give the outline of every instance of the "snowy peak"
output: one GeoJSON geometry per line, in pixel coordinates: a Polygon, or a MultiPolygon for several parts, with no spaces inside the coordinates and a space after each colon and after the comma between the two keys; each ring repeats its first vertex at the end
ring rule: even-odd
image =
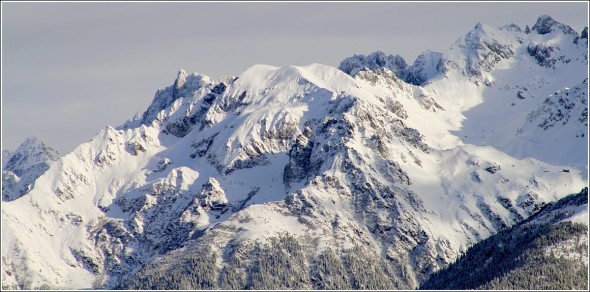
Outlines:
{"type": "Polygon", "coordinates": [[[499,29],[504,31],[508,31],[522,33],[523,31],[517,24],[511,23],[512,24],[505,25],[500,27],[499,29]]]}
{"type": "Polygon", "coordinates": [[[339,64],[339,69],[353,77],[364,70],[376,71],[386,69],[394,73],[396,77],[408,83],[416,85],[420,85],[431,79],[443,71],[442,54],[438,52],[433,52],[428,50],[419,55],[412,66],[408,66],[403,58],[398,55],[387,55],[380,51],[375,52],[368,55],[355,55],[344,60],[339,64]]]}
{"type": "Polygon", "coordinates": [[[577,36],[576,31],[569,26],[556,21],[548,15],[541,15],[537,20],[535,24],[532,28],[532,31],[536,31],[540,35],[548,34],[555,31],[560,31],[568,35],[573,35],[577,36]]]}
{"type": "Polygon", "coordinates": [[[181,68],[177,74],[177,77],[174,83],[174,88],[177,90],[181,89],[184,85],[186,81],[186,71],[181,68]]]}
{"type": "Polygon", "coordinates": [[[412,66],[408,68],[408,73],[407,82],[416,85],[421,85],[433,78],[437,75],[443,71],[443,54],[439,52],[435,52],[428,50],[419,55],[412,66]]]}
{"type": "Polygon", "coordinates": [[[243,72],[238,78],[234,85],[228,89],[228,93],[236,91],[245,90],[252,92],[252,96],[256,96],[262,98],[272,96],[271,91],[280,87],[290,88],[289,92],[274,97],[279,99],[283,96],[287,96],[297,90],[296,87],[306,87],[323,88],[335,92],[349,89],[353,86],[354,80],[340,71],[332,67],[320,64],[313,64],[306,66],[288,66],[280,68],[264,65],[257,65],[250,68],[243,72]]]}
{"type": "Polygon", "coordinates": [[[11,171],[17,175],[21,176],[22,175],[35,165],[49,161],[55,161],[60,157],[58,152],[52,148],[46,145],[40,140],[35,137],[30,137],[25,140],[9,158],[3,170],[11,171]]]}
{"type": "Polygon", "coordinates": [[[522,32],[520,28],[517,25],[513,24],[507,26],[503,26],[499,28],[494,27],[481,23],[477,23],[475,27],[464,36],[457,40],[454,46],[463,48],[466,47],[469,49],[483,49],[481,45],[488,47],[488,49],[495,51],[492,44],[495,43],[500,43],[509,44],[518,34],[522,32]]]}
{"type": "Polygon", "coordinates": [[[184,98],[192,98],[192,93],[200,89],[205,90],[212,86],[214,81],[209,77],[201,74],[195,73],[187,76],[187,73],[182,69],[180,69],[175,80],[173,85],[157,91],[153,100],[148,109],[144,112],[141,120],[142,124],[149,125],[155,121],[161,121],[165,116],[158,115],[161,111],[168,108],[178,100],[184,98]]]}
{"type": "Polygon", "coordinates": [[[501,29],[478,23],[474,28],[464,36],[457,40],[445,54],[445,71],[455,71],[477,85],[482,84],[489,85],[493,82],[493,78],[489,74],[496,66],[500,61],[508,59],[513,56],[517,48],[523,41],[523,33],[514,27],[508,26],[512,29],[501,29]]]}
{"type": "Polygon", "coordinates": [[[407,72],[407,65],[404,59],[398,55],[387,55],[381,51],[377,51],[366,56],[362,54],[347,58],[340,63],[339,69],[352,76],[354,76],[363,69],[376,70],[385,68],[395,73],[400,79],[405,79],[407,72]]]}
{"type": "Polygon", "coordinates": [[[2,188],[2,200],[5,201],[15,200],[28,192],[32,187],[32,183],[44,173],[48,169],[51,162],[58,160],[60,156],[58,152],[52,148],[46,145],[40,140],[35,137],[31,137],[26,139],[17,149],[15,152],[4,158],[10,152],[3,152],[3,168],[2,177],[3,181],[2,188]]]}
{"type": "Polygon", "coordinates": [[[410,84],[421,85],[434,78],[451,70],[455,70],[475,83],[491,84],[491,80],[486,76],[486,72],[490,72],[500,60],[509,58],[514,54],[514,50],[522,40],[523,31],[514,23],[497,29],[479,22],[474,28],[464,36],[456,41],[446,53],[426,51],[418,56],[412,66],[408,66],[403,58],[397,55],[387,55],[379,51],[366,56],[362,55],[357,55],[347,58],[341,62],[339,69],[350,75],[354,76],[364,68],[370,70],[388,69],[395,73],[397,77],[410,84]]]}
{"type": "Polygon", "coordinates": [[[266,116],[270,120],[274,120],[277,115],[283,116],[275,122],[284,123],[291,123],[306,110],[304,104],[310,99],[316,102],[323,102],[329,100],[340,92],[358,90],[354,80],[343,72],[334,68],[319,64],[314,64],[307,66],[288,66],[281,68],[265,65],[256,65],[246,70],[236,78],[231,78],[199,88],[191,93],[186,93],[192,97],[183,100],[168,108],[162,109],[159,119],[163,121],[164,132],[182,138],[195,129],[202,132],[229,117],[239,116],[246,120],[245,124],[241,122],[235,126],[240,128],[238,136],[242,137],[253,131],[266,116]],[[264,108],[264,116],[250,116],[253,111],[259,111],[264,108]]]}
{"type": "Polygon", "coordinates": [[[570,27],[556,21],[548,15],[542,15],[537,21],[532,30],[528,28],[524,31],[517,25],[513,23],[496,28],[482,23],[477,23],[473,29],[457,40],[453,44],[446,52],[442,53],[427,51],[419,55],[412,65],[408,66],[400,56],[388,55],[379,51],[366,56],[362,55],[357,55],[347,58],[341,62],[339,69],[354,77],[362,69],[373,70],[388,69],[395,73],[397,77],[408,83],[416,85],[424,85],[429,81],[443,75],[447,77],[456,73],[465,78],[476,85],[483,85],[490,86],[494,81],[491,72],[504,61],[518,58],[522,48],[537,61],[538,65],[547,68],[554,69],[562,63],[567,63],[575,59],[587,62],[587,53],[580,52],[587,49],[587,27],[580,35],[570,27]],[[581,41],[586,47],[579,46],[581,41]]]}

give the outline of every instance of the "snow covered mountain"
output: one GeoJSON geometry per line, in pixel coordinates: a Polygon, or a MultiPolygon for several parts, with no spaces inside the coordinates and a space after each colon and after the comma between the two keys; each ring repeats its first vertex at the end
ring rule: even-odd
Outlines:
{"type": "Polygon", "coordinates": [[[395,66],[393,62],[383,62],[378,59],[396,59],[398,64],[405,64],[404,60],[376,53],[366,56],[354,56],[343,61],[339,68],[353,76],[363,68],[374,70],[378,68],[402,72],[397,76],[405,76],[405,82],[421,85],[429,93],[436,97],[436,101],[447,110],[457,113],[448,129],[466,144],[489,145],[517,158],[531,157],[553,164],[563,164],[576,167],[587,177],[587,154],[588,98],[587,71],[588,67],[587,28],[579,35],[571,28],[554,20],[550,16],[542,15],[528,33],[513,24],[497,28],[478,23],[473,30],[455,42],[447,52],[441,53],[427,51],[419,56],[411,67],[395,66]]]}
{"type": "Polygon", "coordinates": [[[449,265],[469,246],[529,217],[545,205],[587,186],[587,102],[587,40],[565,25],[542,15],[528,34],[515,25],[494,28],[480,23],[443,53],[425,52],[409,68],[401,57],[377,53],[345,60],[339,69],[323,65],[276,67],[256,64],[238,76],[215,80],[204,75],[180,71],[172,86],[159,90],[145,113],[116,128],[108,126],[92,139],[50,165],[24,197],[2,204],[2,287],[34,288],[38,287],[63,288],[138,288],[137,283],[156,283],[148,288],[294,288],[323,288],[338,283],[351,288],[415,288],[433,272],[449,265]],[[361,249],[367,258],[378,259],[383,268],[364,279],[349,267],[363,264],[350,257],[361,249]],[[274,254],[278,245],[284,267],[299,267],[279,275],[263,270],[276,261],[262,262],[262,254],[274,254]],[[341,271],[339,280],[328,283],[320,268],[327,259],[341,271]],[[203,281],[197,283],[192,272],[202,269],[203,281]],[[193,268],[178,263],[185,258],[193,268]],[[190,274],[193,280],[182,282],[183,277],[190,274]],[[270,241],[270,248],[259,245],[270,241]]]}
{"type": "Polygon", "coordinates": [[[34,181],[44,173],[50,166],[53,162],[59,159],[59,153],[35,137],[31,137],[26,139],[17,149],[14,153],[8,150],[4,150],[2,160],[3,164],[2,173],[2,201],[11,201],[19,198],[31,190],[34,186],[34,181]]]}

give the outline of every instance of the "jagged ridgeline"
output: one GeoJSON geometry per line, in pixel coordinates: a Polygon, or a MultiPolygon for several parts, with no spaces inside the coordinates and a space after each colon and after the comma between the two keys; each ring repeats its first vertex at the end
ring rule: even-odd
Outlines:
{"type": "Polygon", "coordinates": [[[489,290],[588,290],[588,223],[566,221],[575,208],[587,208],[588,200],[588,189],[586,188],[579,193],[571,195],[546,206],[540,211],[523,222],[511,228],[502,231],[476,244],[469,249],[447,268],[435,273],[421,285],[420,289],[435,290],[445,289],[456,290],[484,289],[489,290]]]}
{"type": "MultiPolygon", "coordinates": [[[[523,30],[513,24],[496,28],[480,23],[443,53],[426,51],[410,66],[399,56],[378,53],[349,57],[337,68],[320,64],[281,67],[254,65],[237,76],[217,79],[181,70],[171,86],[158,90],[146,111],[118,127],[106,126],[93,139],[61,157],[40,143],[29,143],[14,153],[3,153],[10,161],[4,169],[8,183],[3,184],[2,219],[2,288],[31,288],[234,289],[414,289],[461,257],[468,247],[532,218],[552,221],[536,213],[562,198],[587,186],[588,120],[587,29],[581,34],[545,15],[531,28],[523,30]],[[37,153],[37,159],[20,159],[37,153]]],[[[525,243],[567,234],[579,234],[581,227],[565,223],[546,226],[517,227],[526,230],[501,244],[523,247],[525,243]]],[[[491,262],[517,277],[523,275],[504,258],[491,258],[491,262]]],[[[560,209],[576,218],[587,217],[587,210],[579,206],[560,209]]],[[[492,278],[466,287],[497,287],[492,278]]],[[[535,262],[539,257],[515,254],[509,258],[535,262]]],[[[558,255],[559,247],[549,247],[558,255]]]]}

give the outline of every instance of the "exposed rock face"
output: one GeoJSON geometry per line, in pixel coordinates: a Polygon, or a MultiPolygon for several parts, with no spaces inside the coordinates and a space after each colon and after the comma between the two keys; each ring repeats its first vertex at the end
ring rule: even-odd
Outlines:
{"type": "Polygon", "coordinates": [[[538,123],[537,126],[545,130],[555,126],[559,123],[565,126],[568,122],[579,123],[582,127],[587,127],[588,123],[588,106],[587,102],[588,92],[588,79],[585,79],[582,83],[577,85],[573,88],[567,88],[562,91],[558,91],[546,98],[538,108],[528,114],[527,120],[532,123],[538,123]]]}
{"type": "Polygon", "coordinates": [[[532,30],[537,32],[538,34],[542,35],[550,33],[554,31],[560,31],[567,35],[577,35],[574,29],[564,24],[560,23],[556,21],[548,15],[543,15],[538,18],[536,23],[532,28],[532,30]]]}
{"type": "Polygon", "coordinates": [[[406,78],[408,66],[403,58],[398,55],[387,55],[380,51],[367,55],[357,55],[348,58],[342,61],[339,67],[339,69],[352,76],[356,75],[360,70],[365,68],[370,70],[374,70],[386,68],[395,73],[399,78],[404,79],[406,78]]]}
{"type": "Polygon", "coordinates": [[[444,71],[444,66],[441,53],[429,51],[420,54],[412,66],[408,66],[403,58],[398,55],[387,55],[379,51],[368,55],[357,55],[347,58],[340,63],[339,69],[352,76],[355,76],[364,70],[375,71],[382,69],[386,69],[393,73],[398,78],[408,83],[416,85],[420,85],[433,78],[444,71]]]}
{"type": "Polygon", "coordinates": [[[421,85],[433,78],[444,71],[443,54],[438,52],[426,51],[418,56],[413,65],[408,69],[409,73],[406,81],[409,83],[417,85],[421,85]]]}
{"type": "MultiPolygon", "coordinates": [[[[357,55],[347,58],[340,64],[339,69],[350,75],[354,76],[364,68],[370,70],[387,69],[395,73],[397,77],[410,84],[421,85],[439,76],[444,76],[450,71],[457,70],[476,84],[491,85],[492,81],[489,74],[501,60],[505,60],[511,58],[518,47],[524,42],[525,36],[532,31],[525,32],[516,24],[505,25],[499,28],[495,28],[479,23],[472,30],[454,43],[449,52],[444,53],[426,51],[418,56],[414,63],[410,66],[398,55],[387,55],[380,51],[367,55],[357,55]],[[456,53],[461,53],[459,59],[456,53]]],[[[554,68],[556,62],[568,64],[572,58],[561,52],[562,48],[552,42],[538,42],[536,37],[526,47],[530,56],[534,57],[539,65],[549,68],[554,68]]],[[[532,29],[533,32],[542,36],[555,31],[577,44],[584,39],[587,46],[587,27],[578,36],[577,32],[570,27],[556,21],[547,14],[539,17],[532,29]]]]}
{"type": "Polygon", "coordinates": [[[492,84],[492,78],[488,75],[496,66],[500,61],[512,57],[516,48],[522,42],[523,34],[520,30],[506,29],[497,29],[478,22],[473,30],[469,32],[452,46],[451,50],[456,52],[465,51],[465,57],[460,59],[452,58],[445,59],[445,69],[442,71],[457,70],[477,85],[482,84],[488,86],[492,84]]]}
{"type": "Polygon", "coordinates": [[[225,195],[224,191],[221,187],[218,181],[213,178],[209,178],[207,184],[204,185],[202,190],[199,195],[200,204],[203,208],[207,208],[209,210],[220,210],[227,206],[228,201],[225,195]]]}
{"type": "Polygon", "coordinates": [[[588,37],[588,27],[584,27],[583,31],[581,33],[580,37],[581,39],[585,39],[587,43],[588,37]]]}
{"type": "Polygon", "coordinates": [[[212,81],[209,77],[199,74],[192,74],[187,76],[186,72],[181,69],[178,73],[175,81],[173,85],[164,89],[159,89],[156,93],[153,101],[146,111],[144,113],[142,117],[142,123],[148,125],[156,120],[161,121],[162,117],[158,117],[158,114],[163,110],[167,109],[176,102],[185,98],[191,98],[193,93],[196,91],[209,89],[212,85],[212,81]]]}

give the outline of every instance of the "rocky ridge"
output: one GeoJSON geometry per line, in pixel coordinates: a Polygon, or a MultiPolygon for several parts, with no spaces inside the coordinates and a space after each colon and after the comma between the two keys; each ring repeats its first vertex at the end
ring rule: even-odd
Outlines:
{"type": "MultiPolygon", "coordinates": [[[[564,33],[561,28],[542,35],[536,29],[527,34],[514,25],[497,28],[479,24],[445,53],[426,52],[409,68],[401,58],[375,53],[367,60],[376,66],[366,66],[364,56],[347,60],[345,71],[322,65],[275,67],[257,64],[236,77],[215,80],[200,74],[179,73],[172,86],[158,90],[146,113],[117,128],[107,127],[94,137],[57,161],[35,182],[35,187],[25,197],[2,205],[3,235],[3,286],[8,287],[126,288],[145,276],[157,283],[162,273],[182,259],[206,276],[200,284],[190,282],[181,287],[292,288],[282,274],[269,274],[262,267],[276,263],[257,256],[262,252],[286,251],[294,262],[315,267],[328,262],[335,267],[342,260],[341,277],[330,281],[308,280],[302,288],[331,286],[361,288],[416,288],[432,273],[449,265],[469,246],[530,217],[546,204],[586,186],[587,168],[568,162],[558,149],[548,144],[558,163],[546,164],[534,150],[531,158],[517,157],[514,150],[486,145],[494,133],[485,131],[480,138],[468,133],[472,120],[486,125],[493,119],[487,116],[471,117],[468,111],[502,109],[523,137],[541,132],[539,119],[555,121],[551,129],[578,133],[578,121],[585,109],[583,84],[588,77],[580,69],[587,65],[587,43],[566,39],[561,44],[570,61],[544,66],[527,51],[530,41],[548,42],[564,33]],[[349,267],[365,265],[345,255],[362,252],[367,258],[378,259],[386,274],[376,274],[369,281],[351,273],[349,267]],[[543,108],[538,96],[566,87],[575,89],[549,100],[560,106],[561,120],[553,107],[543,108]],[[510,65],[515,61],[529,64],[538,74],[529,77],[510,65]],[[527,108],[534,118],[513,114],[512,107],[527,108]],[[489,92],[514,92],[499,100],[489,92]],[[504,78],[503,72],[509,72],[522,78],[504,78]],[[562,74],[573,77],[574,81],[561,79],[562,74]],[[372,287],[361,283],[381,283],[372,287]],[[570,106],[570,95],[577,105],[570,106]]],[[[583,140],[568,134],[562,138],[576,149],[585,146],[583,140]]],[[[325,276],[326,270],[317,269],[313,271],[325,276]]],[[[182,279],[166,279],[173,284],[182,279]]]]}

